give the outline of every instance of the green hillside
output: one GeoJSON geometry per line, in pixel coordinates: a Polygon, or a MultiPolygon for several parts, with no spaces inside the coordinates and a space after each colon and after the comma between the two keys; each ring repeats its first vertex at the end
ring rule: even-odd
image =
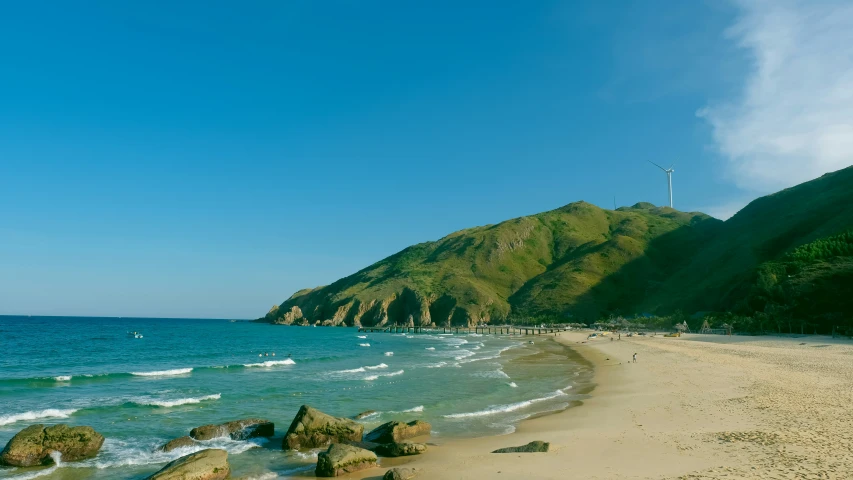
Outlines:
{"type": "Polygon", "coordinates": [[[694,312],[734,312],[777,324],[799,318],[800,326],[842,324],[853,315],[847,292],[853,291],[853,259],[850,255],[853,220],[853,166],[754,201],[725,223],[700,213],[686,213],[645,203],[609,211],[578,201],[555,210],[490,225],[458,231],[439,240],[415,245],[327,286],[297,292],[258,321],[287,324],[372,325],[397,324],[430,325],[465,325],[506,320],[510,316],[539,317],[589,322],[611,314],[694,312]]]}
{"type": "Polygon", "coordinates": [[[437,241],[415,245],[328,286],[298,292],[280,306],[274,308],[261,320],[284,324],[322,321],[327,324],[383,325],[389,323],[424,325],[464,325],[505,319],[510,314],[571,316],[592,319],[621,303],[638,303],[643,296],[633,288],[640,283],[663,281],[694,254],[711,237],[722,222],[700,213],[688,213],[641,204],[615,211],[605,210],[584,202],[576,202],[556,210],[456,232],[437,241]],[[610,285],[601,295],[590,296],[591,288],[610,285]],[[627,273],[621,271],[629,264],[633,264],[627,273]]]}
{"type": "MultiPolygon", "coordinates": [[[[711,241],[683,268],[651,296],[645,307],[651,310],[663,309],[669,311],[678,308],[686,312],[713,310],[760,311],[761,305],[749,304],[750,293],[760,280],[761,272],[773,268],[769,262],[789,261],[796,260],[788,254],[796,251],[799,246],[853,229],[853,166],[823,176],[815,180],[755,200],[723,224],[717,236],[711,241]]],[[[803,258],[798,262],[800,266],[822,264],[836,256],[828,252],[820,258],[803,258]]]]}

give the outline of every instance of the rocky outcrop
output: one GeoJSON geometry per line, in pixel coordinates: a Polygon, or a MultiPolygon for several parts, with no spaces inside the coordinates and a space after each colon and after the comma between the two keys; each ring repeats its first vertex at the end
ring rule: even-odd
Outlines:
{"type": "Polygon", "coordinates": [[[365,437],[366,441],[384,444],[391,443],[400,443],[407,439],[431,434],[431,424],[420,420],[416,420],[408,423],[397,421],[392,421],[381,425],[370,432],[365,437]]]}
{"type": "Polygon", "coordinates": [[[169,452],[176,449],[180,448],[191,447],[196,445],[196,441],[192,437],[188,436],[184,436],[172,440],[166,443],[161,449],[164,452],[169,452]]]}
{"type": "Polygon", "coordinates": [[[145,480],[223,480],[229,477],[230,467],[227,460],[227,451],[219,449],[206,449],[182,457],[168,464],[159,471],[150,476],[145,480]]]}
{"type": "MultiPolygon", "coordinates": [[[[293,306],[290,310],[281,315],[275,317],[273,323],[287,325],[291,325],[300,322],[303,318],[303,313],[301,309],[297,306],[293,306]]],[[[273,313],[277,315],[278,313],[278,309],[273,313]]]]}
{"type": "Polygon", "coordinates": [[[257,437],[270,437],[274,435],[274,423],[266,419],[252,418],[248,418],[217,425],[206,425],[194,428],[190,433],[190,437],[196,440],[209,440],[215,438],[227,436],[235,440],[244,440],[257,437]]]}
{"type": "Polygon", "coordinates": [[[284,438],[282,448],[288,450],[325,447],[333,443],[360,442],[364,431],[364,426],[350,419],[335,417],[324,413],[307,405],[303,405],[298,412],[290,426],[284,438]]]}
{"type": "Polygon", "coordinates": [[[403,442],[399,443],[388,443],[379,445],[371,450],[381,456],[388,457],[395,457],[417,455],[424,453],[427,449],[426,444],[418,443],[403,442]]]}
{"type": "Polygon", "coordinates": [[[82,460],[94,457],[103,445],[104,437],[88,426],[82,426],[70,427],[62,424],[49,427],[39,424],[25,428],[12,438],[0,454],[0,464],[21,467],[48,465],[55,463],[52,453],[56,452],[60,454],[60,460],[64,462],[70,462],[82,460]]]}
{"type": "Polygon", "coordinates": [[[349,445],[334,443],[329,447],[327,451],[319,454],[317,465],[315,471],[315,475],[319,477],[334,477],[361,470],[377,466],[377,458],[375,454],[368,450],[349,445]]]}
{"type": "Polygon", "coordinates": [[[525,453],[548,452],[551,443],[540,441],[534,441],[522,446],[501,448],[494,451],[491,453],[525,453]]]}
{"type": "Polygon", "coordinates": [[[415,468],[396,467],[388,470],[383,476],[383,480],[409,480],[414,479],[418,472],[415,468]]]}
{"type": "Polygon", "coordinates": [[[374,410],[367,410],[365,411],[360,413],[354,416],[354,419],[357,420],[370,416],[376,413],[376,411],[374,410]]]}

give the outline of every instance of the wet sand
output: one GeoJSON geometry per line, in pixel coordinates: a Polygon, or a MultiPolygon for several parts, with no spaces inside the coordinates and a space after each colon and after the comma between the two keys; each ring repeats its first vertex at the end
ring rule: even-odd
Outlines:
{"type": "MultiPolygon", "coordinates": [[[[825,337],[792,338],[690,335],[681,338],[635,337],[614,341],[603,339],[583,343],[586,333],[563,333],[555,340],[570,346],[595,366],[594,388],[583,404],[565,411],[524,421],[514,433],[502,436],[442,441],[423,456],[395,459],[394,463],[422,469],[418,479],[552,478],[617,479],[777,479],[800,478],[844,479],[853,477],[853,342],[825,337]],[[525,444],[536,439],[551,442],[551,452],[532,454],[490,454],[494,449],[525,444]],[[634,352],[638,353],[638,364],[629,363],[634,352]]],[[[381,478],[383,471],[369,470],[358,478],[381,478]]]]}

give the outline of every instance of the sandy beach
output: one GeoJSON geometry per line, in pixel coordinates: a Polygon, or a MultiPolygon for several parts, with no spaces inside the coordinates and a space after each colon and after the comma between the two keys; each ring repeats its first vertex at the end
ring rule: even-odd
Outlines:
{"type": "MultiPolygon", "coordinates": [[[[441,442],[424,455],[396,463],[421,469],[421,479],[543,478],[626,479],[776,479],[799,478],[847,479],[853,472],[853,342],[813,336],[800,338],[687,335],[681,338],[635,337],[612,341],[607,338],[583,343],[586,333],[565,333],[553,339],[570,347],[595,365],[595,387],[584,404],[559,413],[527,420],[511,435],[441,442]],[[490,454],[497,448],[521,445],[534,440],[551,442],[551,452],[532,454],[490,454]],[[636,351],[638,363],[628,363],[636,351]]],[[[374,470],[361,478],[379,478],[374,470]]]]}

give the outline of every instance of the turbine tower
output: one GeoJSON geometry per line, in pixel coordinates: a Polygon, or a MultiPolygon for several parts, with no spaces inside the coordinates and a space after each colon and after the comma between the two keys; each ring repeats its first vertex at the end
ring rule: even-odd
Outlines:
{"type": "Polygon", "coordinates": [[[659,168],[667,174],[668,182],[669,204],[670,208],[673,208],[672,185],[672,174],[674,171],[673,167],[675,165],[673,163],[669,168],[665,168],[653,162],[648,161],[659,168]]]}

